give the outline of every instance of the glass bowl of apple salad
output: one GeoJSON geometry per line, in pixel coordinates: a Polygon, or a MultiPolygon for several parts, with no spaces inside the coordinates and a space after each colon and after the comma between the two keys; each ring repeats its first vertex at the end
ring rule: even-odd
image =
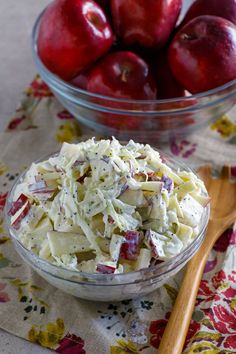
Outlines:
{"type": "Polygon", "coordinates": [[[19,179],[14,186],[8,199],[6,216],[9,230],[18,252],[45,278],[54,285],[78,297],[95,300],[118,300],[132,297],[152,291],[166,281],[166,277],[174,274],[190,259],[202,242],[209,215],[209,198],[203,182],[189,169],[147,145],[136,143],[132,140],[125,144],[115,139],[96,141],[94,138],[77,144],[64,143],[60,152],[33,164],[19,179]],[[96,284],[96,292],[90,287],[96,284]],[[105,288],[111,286],[110,292],[105,288]]]}

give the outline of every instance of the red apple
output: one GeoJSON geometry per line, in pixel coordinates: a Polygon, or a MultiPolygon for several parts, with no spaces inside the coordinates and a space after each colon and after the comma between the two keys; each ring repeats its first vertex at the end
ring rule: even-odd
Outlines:
{"type": "Polygon", "coordinates": [[[93,0],[54,0],[46,9],[41,18],[39,29],[38,42],[38,49],[39,55],[42,61],[49,70],[66,80],[70,80],[108,51],[112,45],[113,39],[112,31],[103,10],[93,0]]]}
{"type": "Polygon", "coordinates": [[[104,10],[107,10],[108,9],[110,4],[110,0],[95,0],[95,2],[99,4],[104,10]]]}
{"type": "Polygon", "coordinates": [[[177,80],[191,93],[198,93],[212,89],[224,84],[236,78],[236,26],[228,20],[214,16],[201,16],[192,20],[179,31],[173,40],[169,48],[169,63],[172,71],[177,80]]]}
{"type": "Polygon", "coordinates": [[[163,47],[168,40],[178,18],[182,4],[182,0],[111,0],[111,9],[114,27],[118,36],[124,44],[128,46],[138,44],[146,48],[163,47]]]}
{"type": "Polygon", "coordinates": [[[157,89],[154,81],[150,73],[149,67],[146,62],[134,53],[126,51],[110,53],[99,62],[89,73],[87,85],[87,90],[91,92],[117,98],[143,100],[152,100],[156,98],[157,89]]]}
{"type": "Polygon", "coordinates": [[[202,15],[210,15],[222,17],[232,22],[236,25],[236,0],[196,0],[191,6],[187,12],[183,21],[180,26],[184,25],[192,19],[202,15]]]}
{"type": "Polygon", "coordinates": [[[175,78],[173,75],[168,63],[168,57],[167,52],[168,51],[164,50],[159,52],[158,53],[156,57],[153,61],[153,66],[152,64],[153,72],[157,82],[158,92],[158,99],[167,99],[181,97],[185,96],[185,90],[175,78]]]}
{"type": "Polygon", "coordinates": [[[83,72],[77,76],[70,81],[71,84],[81,89],[86,90],[87,90],[88,73],[87,72],[83,72]]]}

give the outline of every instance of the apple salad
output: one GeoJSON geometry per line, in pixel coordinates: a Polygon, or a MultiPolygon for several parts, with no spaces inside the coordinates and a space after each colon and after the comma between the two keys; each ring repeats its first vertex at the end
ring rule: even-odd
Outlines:
{"type": "Polygon", "coordinates": [[[146,268],[153,264],[170,259],[178,254],[190,244],[199,233],[198,229],[205,207],[209,201],[203,182],[194,174],[188,171],[174,171],[164,162],[159,153],[150,146],[129,141],[125,146],[115,139],[96,141],[94,138],[77,144],[63,144],[60,152],[44,161],[32,164],[15,188],[9,212],[11,226],[22,244],[39,257],[58,266],[73,270],[90,273],[101,273],[105,274],[129,272],[146,268]]]}

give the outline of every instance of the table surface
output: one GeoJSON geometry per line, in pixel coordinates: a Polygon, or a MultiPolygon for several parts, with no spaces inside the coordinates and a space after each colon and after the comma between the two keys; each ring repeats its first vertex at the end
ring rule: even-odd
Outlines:
{"type": "MultiPolygon", "coordinates": [[[[0,30],[1,34],[0,49],[0,131],[3,131],[9,118],[15,110],[20,99],[23,89],[28,85],[30,81],[36,73],[35,67],[32,59],[31,50],[31,30],[34,22],[38,14],[50,0],[31,1],[33,0],[0,0],[0,30]]],[[[52,351],[39,347],[24,340],[16,337],[0,329],[0,354],[31,354],[35,353],[40,354],[52,353],[52,351]]]]}

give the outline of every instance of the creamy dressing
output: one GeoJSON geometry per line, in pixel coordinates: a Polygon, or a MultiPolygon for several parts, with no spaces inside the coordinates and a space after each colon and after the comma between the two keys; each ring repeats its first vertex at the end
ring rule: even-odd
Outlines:
{"type": "Polygon", "coordinates": [[[34,253],[54,264],[78,271],[106,273],[117,273],[145,268],[149,266],[152,260],[164,261],[180,253],[197,236],[196,227],[200,222],[209,198],[204,195],[205,189],[203,182],[190,171],[174,171],[162,161],[159,153],[148,145],[138,144],[131,141],[126,145],[122,145],[115,138],[97,141],[93,139],[77,144],[64,143],[59,154],[45,161],[33,164],[15,190],[12,207],[10,211],[12,225],[15,229],[21,242],[34,253]]]}

